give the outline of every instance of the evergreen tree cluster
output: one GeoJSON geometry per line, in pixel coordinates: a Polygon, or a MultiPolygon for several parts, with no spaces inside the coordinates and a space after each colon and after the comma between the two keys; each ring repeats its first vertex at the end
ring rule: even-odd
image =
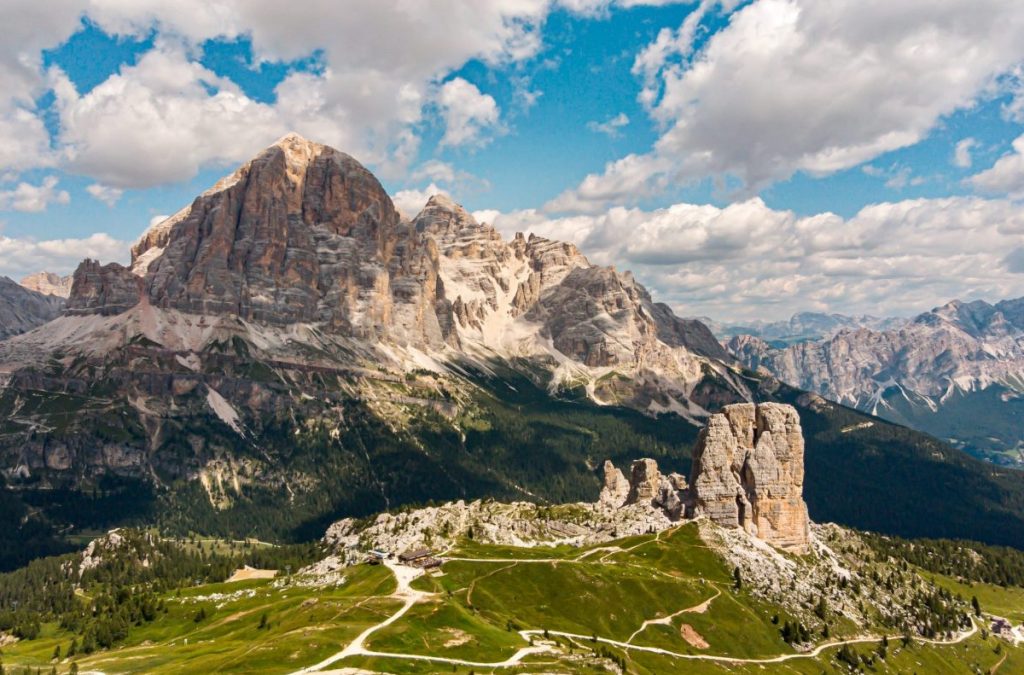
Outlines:
{"type": "Polygon", "coordinates": [[[159,595],[176,588],[223,581],[242,565],[271,569],[297,569],[317,559],[320,553],[319,545],[314,543],[269,547],[247,547],[221,552],[173,540],[162,539],[149,532],[134,530],[119,530],[120,544],[98,554],[98,565],[86,568],[81,565],[82,555],[74,554],[38,559],[18,570],[0,575],[0,631],[9,632],[22,639],[31,640],[38,636],[41,623],[53,621],[79,637],[73,648],[87,653],[99,648],[107,648],[125,640],[132,626],[152,621],[167,610],[159,595]]]}
{"type": "Polygon", "coordinates": [[[880,560],[892,558],[905,560],[911,564],[928,571],[970,581],[1007,586],[1024,586],[1024,551],[1004,546],[993,546],[970,541],[943,539],[919,539],[909,540],[897,537],[866,533],[861,537],[873,549],[880,560]]]}

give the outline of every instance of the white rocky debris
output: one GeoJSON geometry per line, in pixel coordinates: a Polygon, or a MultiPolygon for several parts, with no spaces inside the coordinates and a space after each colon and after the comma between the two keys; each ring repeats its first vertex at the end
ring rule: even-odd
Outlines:
{"type": "Polygon", "coordinates": [[[565,544],[578,546],[609,541],[617,538],[660,531],[672,525],[672,521],[664,511],[644,504],[634,504],[616,507],[600,503],[582,503],[546,506],[525,502],[502,503],[486,500],[467,502],[460,500],[439,506],[394,513],[382,513],[367,527],[352,519],[345,519],[332,524],[324,539],[349,561],[365,559],[370,549],[395,554],[425,546],[436,553],[443,553],[465,537],[481,543],[526,547],[565,544]]]}

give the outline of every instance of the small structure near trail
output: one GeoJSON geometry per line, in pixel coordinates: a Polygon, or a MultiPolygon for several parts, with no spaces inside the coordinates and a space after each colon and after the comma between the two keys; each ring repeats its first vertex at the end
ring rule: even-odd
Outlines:
{"type": "Polygon", "coordinates": [[[439,567],[443,562],[435,557],[431,549],[422,548],[411,549],[406,551],[398,556],[399,562],[406,565],[427,569],[439,567]]]}

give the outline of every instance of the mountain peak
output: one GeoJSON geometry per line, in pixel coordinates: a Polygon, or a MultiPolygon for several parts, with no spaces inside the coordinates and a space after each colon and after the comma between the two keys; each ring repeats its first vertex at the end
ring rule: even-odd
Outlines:
{"type": "Polygon", "coordinates": [[[272,144],[276,146],[309,145],[313,145],[320,146],[321,144],[310,141],[297,132],[292,131],[285,134],[272,144]]]}
{"type": "Polygon", "coordinates": [[[326,150],[337,151],[324,145],[307,139],[295,132],[290,132],[273,143],[267,150],[278,148],[284,151],[287,162],[292,165],[306,166],[317,156],[326,150]]]}
{"type": "Polygon", "coordinates": [[[436,193],[429,198],[426,204],[426,207],[436,207],[454,211],[464,211],[464,208],[448,195],[445,193],[436,193]]]}
{"type": "Polygon", "coordinates": [[[20,285],[30,290],[46,295],[50,295],[66,299],[70,295],[72,276],[62,276],[49,272],[43,271],[26,276],[20,281],[20,285]]]}

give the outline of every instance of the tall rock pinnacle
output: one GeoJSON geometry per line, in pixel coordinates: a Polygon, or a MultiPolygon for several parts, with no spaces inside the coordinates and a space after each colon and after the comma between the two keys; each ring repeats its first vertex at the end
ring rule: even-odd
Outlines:
{"type": "Polygon", "coordinates": [[[804,442],[797,411],[791,406],[772,403],[759,404],[745,403],[726,406],[721,412],[710,417],[694,451],[691,478],[691,515],[706,515],[715,522],[725,526],[742,527],[759,538],[782,549],[798,552],[807,550],[809,536],[807,507],[802,498],[804,471],[804,442]]]}

